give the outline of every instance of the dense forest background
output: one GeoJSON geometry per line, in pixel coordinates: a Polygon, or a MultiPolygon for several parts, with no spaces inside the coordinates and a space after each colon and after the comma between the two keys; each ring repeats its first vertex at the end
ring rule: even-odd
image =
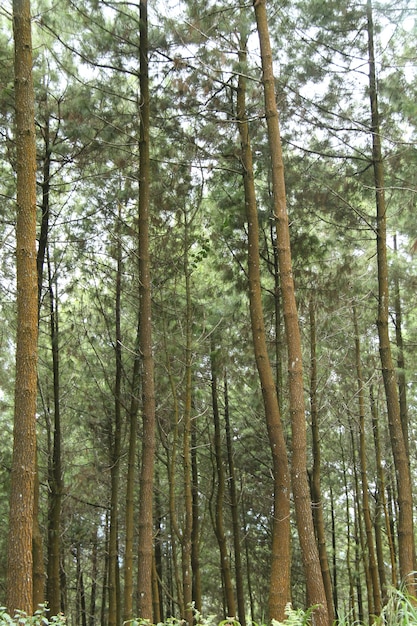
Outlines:
{"type": "MultiPolygon", "coordinates": [[[[273,193],[259,49],[253,7],[243,2],[181,0],[149,3],[148,12],[149,114],[149,223],[156,434],[153,488],[153,619],[187,616],[188,597],[205,613],[263,621],[269,616],[274,474],[266,417],[254,354],[248,286],[248,237],[237,99],[242,75],[246,80],[246,113],[251,136],[259,231],[259,261],[265,329],[290,464],[292,443],[287,354],[274,223],[273,193]]],[[[33,535],[43,553],[34,562],[34,574],[51,606],[63,611],[72,626],[114,625],[138,610],[136,577],[142,556],[137,533],[144,515],[139,486],[143,439],[140,334],[139,200],[144,187],[141,156],[143,95],[140,79],[140,3],[118,0],[31,0],[37,140],[39,345],[37,429],[37,527],[33,535]]],[[[308,472],[320,556],[326,553],[334,613],[349,612],[363,622],[401,581],[398,541],[398,487],[379,352],[377,240],[373,139],[375,132],[370,101],[369,2],[302,0],[267,3],[281,127],[294,277],[303,350],[308,472]]],[[[387,226],[390,337],[397,375],[403,433],[413,485],[416,477],[416,401],[417,291],[416,6],[407,0],[373,2],[373,27],[387,226]]],[[[15,310],[15,168],[12,4],[7,0],[0,6],[0,192],[1,196],[0,333],[1,472],[0,602],[5,602],[7,570],[7,526],[12,445],[16,321],[15,310]]],[[[294,606],[307,606],[305,571],[291,502],[291,595],[294,606]]]]}

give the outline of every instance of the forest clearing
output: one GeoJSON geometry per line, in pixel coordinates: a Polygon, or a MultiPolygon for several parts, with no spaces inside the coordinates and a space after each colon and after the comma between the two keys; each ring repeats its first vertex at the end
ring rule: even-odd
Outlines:
{"type": "Polygon", "coordinates": [[[4,0],[0,9],[0,192],[2,197],[0,288],[1,341],[0,360],[1,444],[0,623],[40,626],[200,625],[204,626],[417,624],[417,570],[415,533],[417,393],[417,148],[417,8],[411,1],[231,0],[4,0]]]}

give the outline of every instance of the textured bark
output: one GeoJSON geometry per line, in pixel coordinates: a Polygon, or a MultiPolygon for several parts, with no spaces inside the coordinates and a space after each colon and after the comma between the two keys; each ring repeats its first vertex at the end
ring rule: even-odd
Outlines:
{"type": "Polygon", "coordinates": [[[58,318],[57,304],[54,295],[54,289],[50,261],[48,253],[48,283],[50,306],[50,335],[52,351],[53,394],[54,404],[53,427],[53,440],[48,469],[48,483],[49,487],[48,496],[49,511],[48,518],[48,550],[47,573],[47,600],[51,615],[56,615],[62,610],[61,603],[60,572],[61,542],[61,508],[63,489],[61,454],[61,426],[60,403],[60,372],[58,318]]]}
{"type": "Polygon", "coordinates": [[[193,514],[191,456],[191,421],[192,399],[192,333],[191,288],[191,278],[188,260],[189,234],[189,227],[187,213],[184,213],[184,248],[185,252],[184,261],[186,300],[186,316],[185,379],[184,409],[183,418],[183,467],[184,489],[184,525],[182,535],[182,579],[184,610],[183,617],[190,626],[193,624],[192,600],[192,588],[191,547],[193,514]]]}
{"type": "Polygon", "coordinates": [[[141,0],[140,5],[140,110],[141,114],[140,127],[139,198],[139,268],[140,298],[140,350],[142,357],[142,396],[143,400],[142,411],[143,428],[140,479],[140,506],[138,530],[139,557],[138,564],[138,616],[153,621],[152,608],[153,524],[153,492],[155,441],[155,401],[154,378],[154,361],[152,347],[151,266],[149,248],[149,232],[150,212],[149,187],[150,171],[149,148],[150,107],[149,94],[147,0],[141,0]]]}
{"type": "MultiPolygon", "coordinates": [[[[49,115],[45,120],[45,124],[42,130],[44,143],[44,147],[42,175],[42,192],[41,215],[41,222],[37,255],[38,305],[38,317],[40,312],[42,297],[43,273],[47,247],[49,230],[49,211],[51,154],[50,138],[49,115]]],[[[37,473],[35,479],[33,534],[33,545],[32,549],[33,559],[33,604],[34,608],[45,602],[45,581],[46,577],[45,570],[44,561],[43,538],[38,519],[39,507],[39,490],[38,463],[36,463],[36,469],[37,473]]]]}
{"type": "Polygon", "coordinates": [[[126,622],[133,619],[133,601],[134,595],[133,572],[133,559],[134,535],[135,531],[134,524],[134,498],[135,482],[137,462],[137,419],[139,407],[140,366],[139,345],[139,324],[138,322],[134,365],[133,369],[131,389],[131,396],[129,412],[129,432],[128,465],[126,480],[126,504],[125,525],[126,527],[124,569],[124,588],[123,621],[126,622]]]}
{"type": "Polygon", "coordinates": [[[370,101],[371,107],[374,180],[375,185],[377,220],[378,307],[378,317],[377,321],[379,340],[379,347],[387,408],[390,438],[396,473],[397,483],[399,516],[398,521],[398,540],[400,577],[413,595],[416,587],[413,574],[415,550],[413,528],[413,510],[411,480],[406,447],[401,420],[398,387],[392,356],[389,332],[389,297],[386,234],[386,209],[384,185],[384,172],[381,143],[377,91],[373,34],[372,1],[368,0],[367,5],[370,101]]]}
{"type": "Polygon", "coordinates": [[[198,470],[197,445],[197,429],[196,422],[194,419],[191,426],[191,455],[192,477],[192,542],[191,555],[192,577],[192,595],[195,608],[200,612],[202,609],[202,593],[201,578],[200,559],[199,555],[200,549],[200,504],[198,470]]]}
{"type": "Polygon", "coordinates": [[[240,525],[237,488],[236,487],[236,475],[234,463],[232,438],[230,424],[227,373],[225,369],[224,374],[224,410],[226,438],[227,456],[229,472],[229,480],[228,478],[230,496],[233,536],[235,571],[236,591],[238,611],[237,618],[241,626],[246,626],[246,622],[244,592],[241,552],[240,525]]]}
{"type": "Polygon", "coordinates": [[[360,622],[363,623],[363,604],[362,599],[363,583],[361,579],[361,572],[364,571],[365,582],[367,597],[368,612],[371,616],[374,611],[372,588],[369,563],[367,556],[365,536],[363,528],[363,516],[361,494],[361,490],[356,452],[359,448],[356,436],[356,424],[349,416],[349,423],[351,443],[352,461],[355,491],[354,492],[355,524],[355,538],[356,542],[355,551],[355,560],[356,564],[355,571],[355,578],[358,601],[358,609],[360,622]]]}
{"type": "Polygon", "coordinates": [[[271,161],[273,196],[279,268],[280,273],[283,313],[288,352],[289,396],[292,436],[292,456],[291,475],[297,526],[300,543],[307,590],[307,600],[310,605],[317,605],[314,615],[316,626],[324,626],[329,624],[327,602],[320,565],[318,550],[315,537],[311,506],[311,500],[307,474],[307,447],[301,342],[294,288],[287,207],[279,120],[276,99],[272,56],[265,0],[255,0],[254,6],[261,53],[265,107],[271,161]]]}
{"type": "MultiPolygon", "coordinates": [[[[400,411],[400,416],[408,461],[409,459],[409,437],[408,418],[407,395],[407,389],[405,371],[404,344],[402,330],[402,311],[400,285],[398,271],[394,271],[393,280],[394,278],[394,297],[395,319],[395,330],[397,353],[398,383],[400,411]]],[[[397,239],[395,234],[393,243],[396,256],[397,254],[397,239]]]]}
{"type": "Polygon", "coordinates": [[[16,249],[17,295],[16,376],[15,382],[14,435],[11,481],[8,546],[7,607],[12,615],[17,608],[32,614],[33,575],[32,548],[35,480],[36,466],[36,420],[38,308],[36,253],[36,152],[35,137],[30,4],[30,0],[13,0],[13,19],[15,50],[14,65],[15,85],[17,200],[16,249]]]}
{"type": "MultiPolygon", "coordinates": [[[[398,583],[395,549],[389,514],[385,492],[385,479],[384,470],[382,462],[382,457],[379,430],[379,416],[375,401],[372,384],[370,390],[370,402],[372,418],[372,427],[375,451],[375,457],[377,476],[377,501],[376,503],[377,509],[381,509],[384,515],[386,539],[388,544],[391,568],[391,584],[395,587],[398,583]]],[[[380,582],[382,591],[386,593],[387,587],[385,581],[385,576],[384,569],[385,563],[380,561],[380,582]]]]}
{"type": "Polygon", "coordinates": [[[224,588],[226,609],[227,613],[225,617],[236,617],[236,610],[234,592],[234,587],[232,581],[229,553],[224,526],[223,511],[225,492],[225,482],[224,461],[222,451],[222,447],[220,423],[220,417],[218,405],[218,357],[216,354],[216,348],[212,341],[211,350],[211,381],[212,403],[214,430],[214,448],[216,463],[216,467],[217,489],[215,511],[215,531],[219,547],[220,557],[220,565],[224,588]]]}
{"type": "MultiPolygon", "coordinates": [[[[285,608],[290,599],[290,486],[287,453],[279,407],[275,382],[267,348],[262,302],[260,275],[259,230],[255,192],[252,156],[245,102],[245,80],[243,74],[239,74],[237,114],[241,145],[241,157],[243,169],[246,215],[248,226],[248,282],[251,324],[255,358],[262,392],[267,428],[273,463],[274,491],[274,511],[272,537],[271,570],[269,597],[269,617],[283,622],[285,615],[285,608]]],[[[240,49],[244,50],[243,42],[240,49]]]]}
{"type": "Polygon", "coordinates": [[[372,615],[379,615],[381,611],[381,598],[374,538],[373,533],[373,526],[371,518],[369,499],[369,489],[367,473],[367,468],[365,430],[365,405],[364,390],[362,372],[360,340],[358,325],[356,308],[354,306],[353,311],[353,318],[355,337],[355,353],[357,384],[358,388],[359,428],[360,443],[359,448],[362,494],[362,511],[364,520],[369,567],[369,573],[372,590],[372,596],[373,602],[369,607],[369,616],[372,621],[372,615]]]}
{"type": "Polygon", "coordinates": [[[321,568],[326,595],[330,622],[334,622],[333,597],[331,575],[327,552],[325,528],[321,488],[321,459],[319,417],[317,398],[317,362],[316,347],[317,349],[315,307],[314,296],[311,294],[309,302],[310,334],[310,410],[311,416],[312,440],[313,464],[311,482],[311,488],[313,504],[313,514],[317,538],[321,568]]]}
{"type": "Polygon", "coordinates": [[[114,405],[114,420],[110,425],[110,459],[111,467],[110,471],[111,477],[110,525],[109,544],[109,599],[108,622],[109,626],[114,626],[121,623],[120,600],[118,592],[119,559],[118,554],[118,518],[120,478],[121,430],[121,393],[122,371],[122,348],[121,325],[121,300],[122,250],[120,230],[121,218],[121,208],[119,203],[117,223],[115,231],[117,239],[116,295],[115,300],[115,329],[114,346],[115,368],[114,405]]]}
{"type": "Polygon", "coordinates": [[[41,604],[45,603],[45,571],[44,562],[43,537],[39,523],[39,489],[38,464],[36,460],[36,469],[34,495],[33,531],[32,542],[33,579],[33,605],[34,611],[41,604]]]}

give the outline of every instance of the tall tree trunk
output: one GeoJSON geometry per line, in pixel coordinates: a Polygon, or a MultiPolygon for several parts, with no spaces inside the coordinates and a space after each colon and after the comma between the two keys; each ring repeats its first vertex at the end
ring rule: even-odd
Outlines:
{"type": "Polygon", "coordinates": [[[111,425],[110,432],[111,491],[110,514],[109,559],[109,626],[115,626],[121,622],[120,607],[120,601],[117,582],[119,571],[118,542],[118,519],[119,497],[121,441],[121,393],[122,371],[122,347],[121,324],[121,282],[122,272],[121,217],[121,207],[119,203],[115,234],[117,239],[116,246],[117,254],[115,308],[115,331],[114,344],[115,366],[114,407],[114,421],[111,425]]]}
{"type": "Polygon", "coordinates": [[[384,183],[384,173],[381,144],[374,48],[374,32],[371,0],[367,0],[369,75],[370,100],[371,108],[374,179],[376,195],[377,227],[377,255],[379,296],[378,301],[378,327],[380,355],[386,399],[390,437],[397,479],[399,516],[398,523],[398,537],[400,576],[410,592],[414,594],[416,588],[413,574],[415,550],[413,528],[413,510],[411,480],[406,447],[401,421],[399,397],[395,370],[393,363],[389,333],[389,298],[386,232],[386,209],[384,183]]]}
{"type": "Polygon", "coordinates": [[[202,595],[201,578],[200,559],[199,555],[200,549],[200,514],[199,491],[198,466],[197,451],[197,429],[196,420],[193,420],[191,427],[191,455],[192,477],[192,509],[193,513],[192,526],[192,545],[191,549],[192,585],[192,595],[195,608],[200,612],[202,609],[202,595]]]}
{"type": "Polygon", "coordinates": [[[363,621],[362,598],[362,593],[363,585],[361,579],[362,570],[364,573],[368,605],[368,615],[374,614],[374,608],[372,588],[372,583],[369,564],[366,553],[366,545],[363,528],[361,501],[361,490],[359,482],[359,478],[358,467],[356,457],[356,451],[358,448],[356,436],[356,424],[352,424],[352,420],[349,415],[349,423],[351,442],[352,458],[352,462],[355,490],[354,504],[355,514],[355,537],[356,561],[355,576],[359,610],[359,617],[361,624],[363,621]]]}
{"type": "Polygon", "coordinates": [[[225,368],[224,373],[224,411],[226,440],[227,456],[229,472],[229,480],[228,478],[230,497],[233,534],[234,555],[235,567],[235,578],[238,613],[237,618],[241,626],[246,626],[246,616],[244,594],[243,577],[241,553],[240,526],[238,499],[236,484],[236,475],[234,462],[232,438],[230,425],[229,404],[227,373],[225,368]]]}
{"type": "Polygon", "coordinates": [[[126,495],[125,534],[124,588],[123,621],[126,622],[133,619],[133,600],[134,596],[133,573],[133,558],[134,536],[135,532],[134,523],[134,498],[137,457],[137,419],[139,408],[140,371],[141,365],[139,347],[139,339],[140,331],[138,322],[136,338],[135,351],[131,388],[131,398],[128,416],[129,422],[129,433],[128,464],[126,480],[126,495]]]}
{"type": "Polygon", "coordinates": [[[35,137],[30,0],[13,0],[15,106],[16,124],[17,219],[16,230],[17,316],[13,454],[11,476],[8,547],[7,593],[7,608],[12,615],[17,608],[32,614],[33,579],[32,548],[36,459],[36,420],[38,309],[36,254],[36,152],[35,137]]]}
{"type": "Polygon", "coordinates": [[[211,361],[211,380],[212,404],[214,428],[214,448],[216,463],[217,492],[215,510],[215,530],[220,552],[221,570],[225,594],[227,616],[236,617],[236,610],[234,592],[234,586],[232,582],[231,570],[228,547],[224,528],[223,509],[225,490],[224,460],[222,452],[220,421],[218,402],[218,356],[216,353],[216,347],[212,340],[210,357],[211,361]]]}
{"type": "Polygon", "coordinates": [[[182,535],[182,581],[183,585],[184,617],[189,626],[193,624],[192,597],[191,543],[192,537],[193,505],[192,492],[191,449],[191,422],[192,400],[192,318],[191,295],[191,274],[188,261],[189,235],[189,226],[187,210],[184,210],[184,265],[186,308],[185,314],[186,318],[185,322],[185,380],[183,426],[183,466],[184,488],[184,525],[182,535]]]}
{"type": "Polygon", "coordinates": [[[48,283],[50,307],[50,336],[52,349],[53,383],[54,413],[52,454],[49,460],[48,477],[49,490],[48,495],[49,504],[48,523],[48,550],[47,573],[47,597],[48,605],[51,615],[56,615],[62,610],[61,603],[60,574],[61,540],[61,508],[63,488],[61,453],[61,424],[60,401],[60,371],[58,314],[56,298],[54,296],[54,287],[48,248],[47,247],[48,283]]]}
{"type": "Polygon", "coordinates": [[[312,498],[313,502],[313,512],[318,544],[320,563],[326,595],[330,622],[333,623],[334,619],[332,584],[326,545],[325,526],[323,512],[323,507],[321,489],[321,456],[319,422],[319,416],[317,398],[317,359],[316,348],[317,350],[315,303],[313,294],[311,294],[309,301],[310,335],[310,404],[312,435],[312,443],[313,463],[311,485],[312,498]]]}
{"type": "Polygon", "coordinates": [[[142,381],[143,413],[142,449],[140,479],[140,504],[138,541],[139,545],[138,576],[138,613],[141,618],[152,620],[153,511],[153,489],[155,442],[155,402],[154,379],[154,363],[152,347],[151,266],[149,248],[150,204],[149,191],[150,169],[149,148],[150,105],[149,92],[147,0],[140,0],[140,111],[141,115],[140,132],[139,195],[139,263],[140,305],[140,349],[142,357],[143,373],[142,381]]]}
{"type": "MultiPolygon", "coordinates": [[[[398,380],[400,415],[405,445],[408,461],[409,459],[409,436],[408,419],[407,396],[407,389],[405,371],[404,344],[402,330],[402,311],[400,285],[398,268],[393,272],[394,286],[395,327],[397,354],[398,380]]],[[[393,245],[396,256],[398,255],[397,242],[397,237],[394,235],[393,245]]]]}
{"type": "Polygon", "coordinates": [[[276,101],[272,54],[269,33],[265,0],[254,0],[254,6],[261,53],[265,107],[271,162],[273,195],[277,245],[284,321],[288,351],[289,393],[292,435],[292,487],[298,532],[306,581],[308,604],[318,606],[315,612],[315,623],[319,626],[328,626],[329,620],[326,595],[320,565],[318,550],[315,537],[307,472],[307,446],[301,341],[294,287],[284,173],[278,112],[276,101]]]}
{"type": "Polygon", "coordinates": [[[92,535],[91,573],[90,605],[89,614],[88,626],[95,626],[96,622],[96,603],[97,589],[98,567],[98,529],[96,525],[92,535]]]}
{"type": "Polygon", "coordinates": [[[164,511],[161,502],[161,492],[159,478],[159,472],[156,479],[155,500],[155,528],[156,526],[155,535],[155,574],[157,578],[158,595],[159,603],[159,609],[160,621],[165,621],[165,615],[163,597],[163,589],[162,585],[163,577],[163,542],[162,533],[165,522],[164,521],[164,511]]]}
{"type": "MultiPolygon", "coordinates": [[[[375,457],[377,476],[377,500],[376,507],[382,509],[384,515],[385,525],[385,531],[389,550],[391,569],[391,585],[396,586],[398,581],[395,550],[390,520],[385,493],[385,480],[381,449],[379,430],[379,417],[374,395],[373,388],[371,384],[370,389],[370,403],[372,419],[372,427],[375,451],[375,457]]],[[[384,582],[385,577],[384,573],[380,572],[380,582],[382,591],[386,590],[386,586],[384,582]]],[[[380,568],[385,566],[380,564],[380,568]]]]}
{"type": "Polygon", "coordinates": [[[334,608],[335,618],[338,619],[339,615],[338,586],[337,563],[337,552],[336,545],[337,547],[336,528],[336,516],[334,504],[334,499],[332,486],[330,484],[330,495],[331,517],[332,541],[332,574],[333,596],[333,604],[334,608]]]}
{"type": "MultiPolygon", "coordinates": [[[[49,220],[50,208],[49,204],[50,190],[50,178],[51,158],[52,152],[50,138],[50,119],[48,114],[43,129],[44,148],[43,163],[41,222],[36,262],[37,266],[38,292],[38,324],[42,298],[43,271],[48,241],[49,229],[49,220]]],[[[36,468],[34,502],[34,520],[32,549],[33,557],[33,605],[34,609],[45,601],[45,573],[43,549],[43,538],[39,523],[39,492],[38,461],[36,461],[36,468]]]]}
{"type": "Polygon", "coordinates": [[[343,479],[343,483],[345,498],[346,533],[347,537],[346,562],[349,588],[349,613],[351,618],[354,623],[356,622],[356,614],[355,616],[356,607],[354,599],[354,584],[352,568],[352,552],[353,538],[351,514],[352,508],[350,497],[351,490],[348,485],[346,461],[342,442],[340,442],[343,479]]]}
{"type": "Polygon", "coordinates": [[[370,619],[372,620],[372,615],[379,615],[381,611],[381,597],[379,584],[377,563],[373,533],[373,527],[371,517],[369,499],[369,489],[367,473],[366,447],[365,432],[365,402],[362,372],[360,340],[357,317],[356,307],[354,305],[353,310],[353,320],[355,336],[355,351],[356,371],[358,391],[359,425],[359,434],[360,440],[359,449],[362,491],[362,510],[364,518],[366,541],[369,564],[369,573],[372,589],[373,604],[372,608],[369,612],[370,619]]]}
{"type": "MultiPolygon", "coordinates": [[[[245,94],[246,90],[244,74],[239,75],[237,110],[238,125],[241,143],[241,157],[243,170],[246,216],[248,224],[248,282],[252,336],[256,363],[261,386],[268,434],[273,464],[274,492],[274,511],[272,537],[271,568],[269,598],[269,618],[281,621],[285,618],[285,608],[290,599],[290,489],[287,453],[273,372],[268,354],[262,302],[260,275],[259,230],[254,181],[253,163],[248,124],[246,113],[245,94]]],[[[242,41],[240,57],[241,64],[245,62],[244,52],[246,43],[242,41]]]]}
{"type": "Polygon", "coordinates": [[[81,547],[79,543],[78,543],[75,550],[76,566],[76,575],[77,579],[76,584],[76,604],[77,624],[81,626],[87,626],[87,620],[86,603],[84,581],[82,566],[81,561],[81,547]]]}

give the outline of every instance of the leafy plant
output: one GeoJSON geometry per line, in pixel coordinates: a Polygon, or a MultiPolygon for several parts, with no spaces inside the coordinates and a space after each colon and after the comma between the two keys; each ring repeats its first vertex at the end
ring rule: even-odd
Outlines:
{"type": "Polygon", "coordinates": [[[388,601],[376,622],[380,626],[409,626],[417,624],[417,599],[408,593],[404,588],[399,589],[394,588],[390,590],[388,601]]]}
{"type": "Polygon", "coordinates": [[[318,606],[313,606],[305,611],[302,609],[293,609],[291,604],[289,602],[286,607],[285,613],[287,617],[282,623],[276,620],[271,620],[272,626],[305,626],[311,623],[312,614],[317,607],[318,606]]]}
{"type": "Polygon", "coordinates": [[[24,611],[16,611],[13,617],[10,615],[5,607],[0,607],[0,626],[66,626],[66,618],[62,613],[55,616],[47,616],[48,610],[46,605],[40,605],[37,611],[32,616],[28,616],[24,611]]]}

